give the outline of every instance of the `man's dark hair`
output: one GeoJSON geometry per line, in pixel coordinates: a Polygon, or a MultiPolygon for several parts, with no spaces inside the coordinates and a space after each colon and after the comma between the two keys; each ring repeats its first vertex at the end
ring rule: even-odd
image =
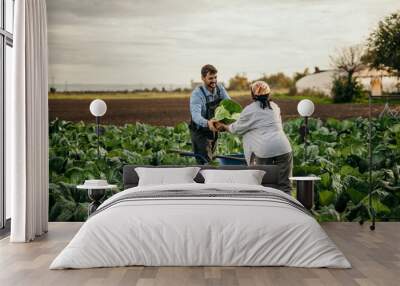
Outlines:
{"type": "Polygon", "coordinates": [[[204,77],[206,77],[208,73],[212,74],[216,74],[218,72],[216,68],[212,65],[208,64],[206,65],[201,68],[201,75],[204,77]]]}

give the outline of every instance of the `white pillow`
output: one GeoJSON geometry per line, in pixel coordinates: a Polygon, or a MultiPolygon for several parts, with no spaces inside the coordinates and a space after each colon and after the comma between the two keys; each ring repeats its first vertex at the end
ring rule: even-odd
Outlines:
{"type": "Polygon", "coordinates": [[[209,169],[200,171],[205,180],[205,184],[214,183],[231,183],[242,184],[257,185],[261,185],[264,176],[266,172],[261,170],[220,170],[209,169]]]}
{"type": "Polygon", "coordinates": [[[138,167],[134,169],[138,175],[139,179],[138,186],[160,185],[173,184],[195,183],[194,179],[200,169],[199,167],[193,167],[171,168],[156,168],[138,167]]]}

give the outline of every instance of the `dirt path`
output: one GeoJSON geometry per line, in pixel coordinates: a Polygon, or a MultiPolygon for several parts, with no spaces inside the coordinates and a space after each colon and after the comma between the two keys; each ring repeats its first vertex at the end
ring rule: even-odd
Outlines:
{"type": "MultiPolygon", "coordinates": [[[[159,125],[172,126],[183,121],[189,121],[190,116],[189,109],[189,99],[185,98],[176,98],[174,99],[146,99],[124,100],[110,100],[106,101],[108,108],[107,112],[102,119],[102,123],[121,125],[129,123],[141,122],[154,125],[159,125]]],[[[58,118],[76,122],[82,120],[86,122],[94,122],[94,118],[89,111],[89,105],[92,100],[49,100],[49,113],[50,119],[58,118]]],[[[329,104],[327,105],[317,105],[313,116],[323,119],[334,117],[332,118],[343,119],[361,116],[368,117],[368,105],[360,104],[329,104]]],[[[284,120],[298,117],[297,108],[298,101],[290,100],[276,100],[275,102],[280,106],[282,114],[284,120]]],[[[375,104],[372,110],[374,116],[377,116],[383,109],[383,105],[375,104]]],[[[250,103],[250,99],[244,98],[240,98],[236,99],[244,106],[250,103]]],[[[390,106],[400,112],[400,105],[390,106]]]]}

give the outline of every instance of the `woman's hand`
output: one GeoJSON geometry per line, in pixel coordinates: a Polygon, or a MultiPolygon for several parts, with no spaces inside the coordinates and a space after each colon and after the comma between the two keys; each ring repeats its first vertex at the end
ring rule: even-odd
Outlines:
{"type": "Polygon", "coordinates": [[[216,122],[215,126],[218,131],[220,132],[227,131],[229,130],[228,126],[221,122],[216,122]]]}
{"type": "Polygon", "coordinates": [[[217,132],[218,130],[217,126],[215,125],[219,122],[215,121],[217,120],[211,119],[209,121],[208,119],[207,125],[208,123],[208,128],[213,132],[217,132]]]}

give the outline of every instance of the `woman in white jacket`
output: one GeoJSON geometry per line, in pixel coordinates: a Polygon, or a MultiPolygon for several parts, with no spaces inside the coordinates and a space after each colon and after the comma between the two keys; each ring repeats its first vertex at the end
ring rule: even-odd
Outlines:
{"type": "Polygon", "coordinates": [[[218,122],[219,129],[243,136],[243,146],[246,159],[248,165],[277,165],[279,169],[279,181],[280,189],[289,194],[291,190],[291,184],[289,178],[292,175],[293,163],[292,149],[289,141],[283,129],[279,106],[270,100],[270,88],[266,82],[262,81],[256,81],[251,86],[251,94],[254,102],[245,107],[241,113],[239,118],[234,124],[226,125],[218,122]]]}

